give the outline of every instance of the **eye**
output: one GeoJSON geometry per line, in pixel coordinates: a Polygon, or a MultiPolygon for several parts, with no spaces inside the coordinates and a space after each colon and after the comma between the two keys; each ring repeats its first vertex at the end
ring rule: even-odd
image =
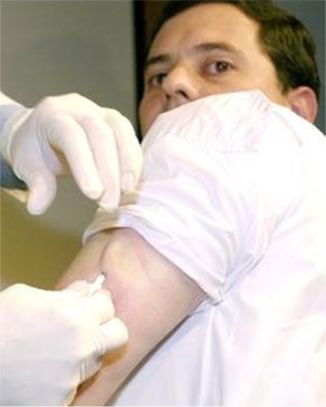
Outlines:
{"type": "Polygon", "coordinates": [[[230,70],[233,66],[228,62],[224,60],[217,60],[219,61],[214,61],[214,62],[209,64],[207,69],[210,74],[218,74],[226,72],[230,70]]]}
{"type": "Polygon", "coordinates": [[[148,81],[147,79],[147,83],[149,86],[156,87],[160,87],[162,84],[164,80],[167,75],[168,74],[164,72],[160,72],[160,73],[155,74],[149,77],[148,81]]]}

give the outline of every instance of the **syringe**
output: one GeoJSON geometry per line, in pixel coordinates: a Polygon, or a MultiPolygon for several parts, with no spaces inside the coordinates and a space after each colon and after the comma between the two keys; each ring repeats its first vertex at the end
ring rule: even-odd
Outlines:
{"type": "Polygon", "coordinates": [[[105,280],[107,276],[106,272],[102,271],[100,273],[94,281],[94,282],[90,284],[89,296],[90,295],[91,295],[102,288],[105,280]]]}

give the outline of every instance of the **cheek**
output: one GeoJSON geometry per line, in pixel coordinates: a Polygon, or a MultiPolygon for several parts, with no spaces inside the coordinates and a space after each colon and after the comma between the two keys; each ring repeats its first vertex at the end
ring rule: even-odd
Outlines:
{"type": "Polygon", "coordinates": [[[259,84],[256,88],[260,90],[273,102],[282,105],[287,106],[287,100],[286,96],[282,94],[281,90],[278,84],[271,81],[270,83],[263,83],[259,84]]]}
{"type": "Polygon", "coordinates": [[[269,60],[264,60],[260,62],[260,66],[257,62],[258,69],[261,73],[261,75],[257,77],[257,76],[252,80],[256,80],[256,88],[260,89],[270,100],[277,103],[282,105],[286,105],[286,96],[282,92],[282,88],[280,84],[274,67],[269,60]]]}
{"type": "Polygon", "coordinates": [[[276,84],[276,85],[272,87],[268,87],[266,91],[267,96],[274,102],[287,107],[289,106],[287,97],[286,95],[282,93],[280,86],[281,85],[276,84]]]}

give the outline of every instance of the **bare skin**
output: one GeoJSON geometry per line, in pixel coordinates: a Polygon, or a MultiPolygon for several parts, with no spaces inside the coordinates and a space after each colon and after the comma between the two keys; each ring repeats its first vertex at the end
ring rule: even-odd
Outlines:
{"type": "Polygon", "coordinates": [[[129,229],[119,229],[95,236],[75,260],[59,284],[61,288],[77,278],[92,280],[101,270],[105,270],[108,276],[105,287],[109,289],[113,296],[116,312],[127,325],[129,333],[129,340],[126,348],[114,353],[110,353],[104,362],[102,370],[90,381],[82,386],[74,404],[79,405],[104,405],[125,379],[150,351],[178,324],[197,307],[205,296],[201,289],[174,265],[157,252],[135,232],[129,229]]]}

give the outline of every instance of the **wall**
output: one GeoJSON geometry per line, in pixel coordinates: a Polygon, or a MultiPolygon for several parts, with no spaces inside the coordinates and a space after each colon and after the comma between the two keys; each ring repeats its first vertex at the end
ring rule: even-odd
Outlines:
{"type": "MultiPolygon", "coordinates": [[[[44,96],[72,92],[77,92],[93,100],[100,105],[113,107],[123,112],[134,122],[135,118],[135,92],[132,6],[129,0],[120,1],[98,0],[83,1],[75,0],[1,0],[1,89],[10,96],[28,106],[32,106],[44,96]]],[[[45,287],[52,286],[79,248],[81,234],[92,218],[96,207],[81,195],[70,180],[60,181],[58,198],[48,213],[40,217],[31,217],[26,212],[24,206],[3,192],[1,194],[1,276],[3,285],[18,281],[45,287]]]]}

